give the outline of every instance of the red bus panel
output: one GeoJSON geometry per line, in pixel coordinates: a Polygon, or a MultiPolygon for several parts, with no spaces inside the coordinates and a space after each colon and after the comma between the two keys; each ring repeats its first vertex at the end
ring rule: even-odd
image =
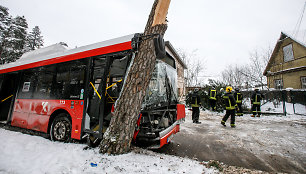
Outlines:
{"type": "Polygon", "coordinates": [[[30,129],[47,133],[49,121],[51,114],[60,109],[67,111],[71,117],[72,125],[71,138],[76,139],[80,139],[81,133],[82,117],[83,119],[84,101],[82,100],[54,100],[32,99],[16,99],[13,112],[11,125],[14,126],[30,129]]]}

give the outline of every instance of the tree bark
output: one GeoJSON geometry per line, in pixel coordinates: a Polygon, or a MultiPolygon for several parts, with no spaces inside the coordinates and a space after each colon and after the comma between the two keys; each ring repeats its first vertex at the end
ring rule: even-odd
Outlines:
{"type": "MultiPolygon", "coordinates": [[[[145,96],[145,93],[150,81],[152,73],[155,67],[156,59],[154,43],[152,39],[145,40],[140,43],[138,52],[135,57],[125,80],[125,84],[120,97],[117,101],[115,108],[115,112],[111,120],[110,125],[104,134],[103,139],[99,145],[100,153],[117,154],[121,154],[129,152],[138,116],[140,112],[142,103],[145,96]]],[[[155,0],[145,28],[144,35],[155,34],[159,34],[163,36],[167,28],[166,17],[170,2],[170,0],[155,0]]]]}

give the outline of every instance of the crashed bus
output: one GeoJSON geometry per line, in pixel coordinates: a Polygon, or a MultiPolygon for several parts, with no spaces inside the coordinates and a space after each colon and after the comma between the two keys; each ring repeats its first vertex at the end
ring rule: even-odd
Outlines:
{"type": "MultiPolygon", "coordinates": [[[[144,36],[139,33],[130,35],[93,44],[73,49],[68,49],[61,43],[26,53],[15,62],[6,64],[0,66],[0,122],[8,125],[46,133],[50,136],[51,140],[57,141],[68,142],[72,139],[80,140],[87,139],[94,142],[101,140],[109,124],[115,108],[116,101],[125,85],[125,77],[138,48],[139,43],[145,38],[157,36],[144,36]]],[[[161,54],[156,50],[157,57],[156,64],[138,118],[133,139],[137,144],[148,143],[151,148],[159,148],[168,143],[175,133],[179,132],[180,124],[185,119],[185,106],[178,103],[177,94],[177,81],[176,62],[170,54],[161,54]]],[[[162,46],[158,36],[154,41],[156,49],[158,44],[162,46]]]]}

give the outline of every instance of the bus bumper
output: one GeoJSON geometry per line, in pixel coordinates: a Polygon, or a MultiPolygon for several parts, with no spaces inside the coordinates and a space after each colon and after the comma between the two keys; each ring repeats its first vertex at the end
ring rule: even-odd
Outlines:
{"type": "Polygon", "coordinates": [[[168,144],[172,139],[176,133],[180,131],[180,123],[184,122],[183,121],[183,119],[177,121],[176,122],[166,129],[162,131],[159,133],[159,137],[152,140],[153,144],[154,145],[149,146],[148,149],[156,149],[160,148],[166,144],[168,144]]]}

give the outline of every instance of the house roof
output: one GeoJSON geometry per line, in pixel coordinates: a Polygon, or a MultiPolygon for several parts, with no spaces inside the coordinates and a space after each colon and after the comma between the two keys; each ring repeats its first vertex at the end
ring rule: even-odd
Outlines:
{"type": "Polygon", "coordinates": [[[272,60],[276,55],[279,50],[281,45],[284,40],[289,38],[293,40],[295,42],[306,48],[306,43],[302,41],[304,40],[299,37],[294,37],[284,32],[281,32],[280,38],[278,39],[275,47],[272,53],[268,63],[263,73],[263,75],[267,75],[268,68],[269,68],[272,62],[272,60]]]}
{"type": "Polygon", "coordinates": [[[185,69],[187,69],[187,66],[176,51],[172,45],[169,41],[166,41],[165,44],[170,50],[172,52],[179,62],[183,67],[185,69]]]}

